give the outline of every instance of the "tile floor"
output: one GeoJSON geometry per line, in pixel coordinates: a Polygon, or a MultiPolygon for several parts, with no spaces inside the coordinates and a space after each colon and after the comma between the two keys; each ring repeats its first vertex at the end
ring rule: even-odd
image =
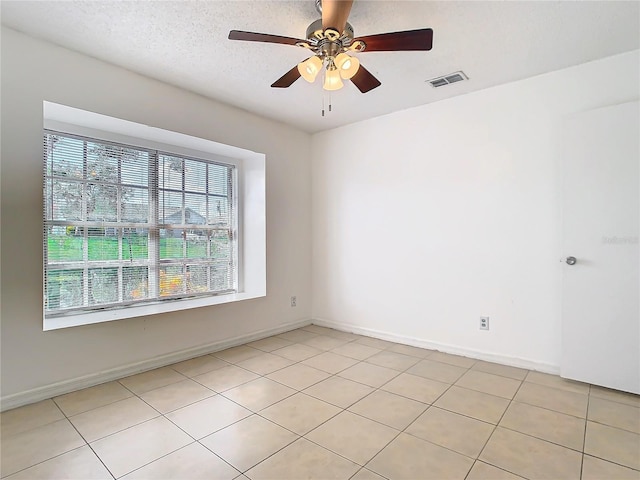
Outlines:
{"type": "Polygon", "coordinates": [[[295,479],[539,479],[640,479],[640,397],[562,379],[558,377],[359,336],[311,325],[297,330],[1,413],[1,476],[10,480],[50,478],[87,479],[295,479]]]}

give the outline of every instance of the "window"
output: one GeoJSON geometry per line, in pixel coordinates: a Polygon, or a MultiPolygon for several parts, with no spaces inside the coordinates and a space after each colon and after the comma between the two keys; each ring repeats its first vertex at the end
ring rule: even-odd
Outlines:
{"type": "Polygon", "coordinates": [[[44,318],[196,297],[238,293],[237,174],[235,165],[48,130],[44,132],[44,318]]]}

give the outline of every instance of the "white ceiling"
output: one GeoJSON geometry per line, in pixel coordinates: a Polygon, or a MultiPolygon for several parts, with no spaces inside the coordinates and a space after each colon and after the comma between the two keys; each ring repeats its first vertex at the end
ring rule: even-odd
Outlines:
{"type": "Polygon", "coordinates": [[[2,23],[12,28],[223,102],[314,132],[338,126],[640,48],[640,2],[586,1],[489,2],[485,1],[386,1],[356,0],[349,19],[357,36],[427,27],[434,29],[434,46],[430,52],[366,52],[359,54],[360,61],[382,82],[382,86],[362,95],[351,83],[332,95],[333,111],[321,117],[323,99],[328,104],[329,96],[318,81],[311,85],[300,79],[288,89],[271,89],[270,84],[308,55],[304,49],[291,46],[227,40],[229,30],[236,29],[304,38],[307,26],[319,17],[313,0],[281,1],[1,1],[2,23]],[[462,69],[471,80],[435,89],[424,81],[462,69]]]}

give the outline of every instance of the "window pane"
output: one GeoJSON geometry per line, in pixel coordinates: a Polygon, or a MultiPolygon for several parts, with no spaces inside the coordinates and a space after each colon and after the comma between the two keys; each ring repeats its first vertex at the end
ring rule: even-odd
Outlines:
{"type": "Polygon", "coordinates": [[[170,224],[183,224],[182,197],[182,193],[160,191],[160,210],[159,214],[161,223],[170,224]]]}
{"type": "Polygon", "coordinates": [[[49,135],[49,155],[51,159],[51,171],[47,173],[56,177],[81,179],[83,178],[84,144],[83,140],[53,135],[49,135]]]}
{"type": "Polygon", "coordinates": [[[123,156],[121,163],[121,183],[125,184],[142,186],[147,187],[149,184],[148,177],[150,156],[148,152],[131,150],[127,154],[123,156]]]}
{"type": "Polygon", "coordinates": [[[117,209],[118,187],[109,185],[99,184],[87,184],[87,219],[90,221],[117,221],[117,209]]]}
{"type": "Polygon", "coordinates": [[[182,190],[183,160],[179,158],[165,155],[160,155],[158,165],[159,170],[158,174],[159,182],[159,188],[182,190]]]}
{"type": "Polygon", "coordinates": [[[149,209],[148,196],[149,194],[147,189],[122,186],[121,205],[121,220],[124,222],[129,222],[146,223],[148,220],[149,209]]]}
{"type": "Polygon", "coordinates": [[[192,160],[185,160],[185,190],[190,191],[206,193],[206,183],[207,179],[206,168],[206,163],[192,160]]]}
{"type": "Polygon", "coordinates": [[[202,265],[187,265],[187,293],[195,293],[206,292],[208,289],[208,279],[207,281],[208,271],[209,267],[202,265]]]}
{"type": "Polygon", "coordinates": [[[185,194],[185,224],[192,224],[201,225],[206,223],[206,203],[207,199],[206,195],[189,194],[185,194]]]}
{"type": "Polygon", "coordinates": [[[214,225],[219,225],[226,226],[230,224],[230,210],[227,197],[209,196],[209,214],[208,223],[214,225]]]}
{"type": "Polygon", "coordinates": [[[207,247],[208,239],[206,234],[207,233],[199,230],[188,230],[186,237],[186,248],[187,252],[186,254],[187,258],[207,258],[207,247]]]}
{"type": "Polygon", "coordinates": [[[232,289],[231,270],[228,264],[219,264],[211,267],[211,291],[222,291],[232,289]]]}
{"type": "Polygon", "coordinates": [[[81,182],[71,182],[54,180],[52,185],[53,191],[51,203],[52,213],[53,220],[67,220],[76,221],[82,219],[82,204],[83,186],[81,182]]]}
{"type": "Polygon", "coordinates": [[[88,233],[88,261],[117,260],[119,257],[119,248],[118,243],[117,230],[112,227],[87,227],[88,233]]]}
{"type": "Polygon", "coordinates": [[[53,220],[53,200],[52,196],[53,190],[53,184],[51,179],[45,180],[44,204],[45,212],[44,217],[45,215],[45,220],[53,220]]]}
{"type": "Polygon", "coordinates": [[[47,263],[83,261],[83,231],[82,227],[62,226],[50,226],[47,236],[47,263]]]}
{"type": "Polygon", "coordinates": [[[87,142],[87,179],[94,181],[98,180],[113,183],[118,183],[118,167],[119,159],[124,153],[126,149],[112,145],[87,142]]]}
{"type": "Polygon", "coordinates": [[[176,295],[184,292],[184,280],[183,265],[177,265],[175,266],[164,266],[160,268],[159,276],[160,278],[159,284],[161,297],[165,296],[176,295]]]}
{"type": "Polygon", "coordinates": [[[228,192],[228,184],[229,168],[225,166],[210,164],[209,167],[209,189],[208,193],[220,195],[227,196],[228,192]]]}
{"type": "Polygon", "coordinates": [[[118,301],[118,268],[98,268],[96,269],[89,269],[88,273],[89,283],[89,305],[97,304],[114,303],[118,301]]]}
{"type": "Polygon", "coordinates": [[[184,248],[183,250],[184,243],[183,230],[177,229],[160,229],[160,259],[165,259],[184,258],[184,248]]]}
{"type": "Polygon", "coordinates": [[[211,257],[217,259],[223,259],[221,260],[231,259],[231,249],[230,232],[226,231],[213,231],[210,239],[211,243],[211,257]]]}
{"type": "Polygon", "coordinates": [[[82,306],[83,302],[83,274],[82,270],[49,270],[47,273],[47,310],[54,310],[82,306]]]}
{"type": "Polygon", "coordinates": [[[148,267],[123,267],[123,279],[124,287],[123,292],[125,301],[136,300],[143,300],[148,298],[148,267]]]}
{"type": "Polygon", "coordinates": [[[148,230],[141,228],[123,228],[122,243],[122,256],[123,260],[140,259],[148,259],[148,230]]]}

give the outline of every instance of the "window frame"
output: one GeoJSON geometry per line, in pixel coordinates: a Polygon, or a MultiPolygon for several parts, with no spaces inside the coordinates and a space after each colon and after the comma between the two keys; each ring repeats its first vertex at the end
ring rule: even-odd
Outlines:
{"type": "Polygon", "coordinates": [[[51,130],[65,134],[91,138],[101,142],[110,142],[145,149],[159,150],[179,157],[200,159],[234,166],[236,173],[235,214],[237,291],[233,293],[184,298],[170,301],[162,300],[98,310],[84,310],[79,313],[53,316],[46,316],[44,301],[46,289],[43,293],[43,331],[177,311],[234,302],[266,296],[266,158],[264,154],[187,135],[45,101],[43,105],[43,131],[51,130]]]}
{"type": "MultiPolygon", "coordinates": [[[[237,260],[238,250],[235,244],[239,236],[236,214],[238,205],[237,191],[237,165],[183,155],[171,152],[146,148],[57,131],[44,129],[45,150],[44,157],[44,194],[47,195],[47,182],[64,181],[63,177],[48,173],[49,136],[57,136],[83,142],[82,177],[69,180],[82,186],[81,220],[59,220],[46,218],[49,214],[46,200],[44,204],[45,220],[43,254],[45,306],[48,292],[47,277],[51,272],[82,270],[83,305],[55,310],[45,310],[45,316],[49,318],[86,313],[102,309],[125,308],[129,306],[207,296],[225,295],[237,292],[238,278],[237,260]],[[137,222],[118,220],[122,213],[121,194],[116,195],[116,220],[110,221],[90,220],[87,208],[87,186],[95,184],[114,187],[118,191],[130,186],[121,176],[122,168],[122,157],[117,158],[117,181],[91,180],[87,178],[88,158],[87,144],[128,149],[147,154],[147,187],[148,209],[147,222],[137,222]],[[162,231],[178,230],[195,229],[207,231],[207,237],[220,230],[226,231],[231,240],[230,262],[231,266],[231,288],[219,291],[193,292],[183,292],[171,295],[162,295],[160,287],[162,268],[180,266],[184,271],[189,265],[204,264],[212,267],[214,262],[201,259],[190,259],[186,255],[174,258],[161,258],[162,231]],[[224,228],[214,226],[187,223],[183,215],[186,210],[185,196],[193,192],[186,186],[186,168],[181,169],[180,188],[161,186],[159,171],[161,163],[168,157],[205,164],[207,173],[211,165],[225,168],[227,172],[227,187],[231,222],[224,228]],[[61,262],[57,265],[48,261],[48,227],[81,228],[83,241],[83,259],[74,261],[61,262]],[[90,270],[102,268],[117,269],[117,302],[89,304],[89,293],[91,289],[90,270]],[[119,259],[91,260],[88,255],[90,232],[92,228],[113,229],[117,232],[119,259]],[[124,300],[124,267],[146,267],[148,271],[148,290],[151,297],[139,300],[124,300]],[[121,248],[124,232],[128,228],[146,228],[148,253],[146,258],[128,261],[121,257],[121,248]],[[180,223],[165,223],[167,218],[161,218],[160,209],[163,192],[177,193],[182,195],[182,218],[180,223]],[[70,264],[66,269],[64,263],[70,264]]],[[[221,196],[206,191],[205,196],[221,196]]],[[[208,285],[212,280],[208,271],[207,275],[208,285]]],[[[208,185],[209,177],[206,172],[205,181],[208,185]]],[[[207,239],[207,249],[210,243],[207,239]]]]}

